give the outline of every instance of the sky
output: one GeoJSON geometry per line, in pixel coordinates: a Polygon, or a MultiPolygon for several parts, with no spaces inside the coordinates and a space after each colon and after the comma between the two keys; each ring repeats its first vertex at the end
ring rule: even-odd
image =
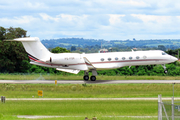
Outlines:
{"type": "Polygon", "coordinates": [[[38,37],[42,40],[43,39],[72,38],[98,39],[111,40],[125,40],[130,39],[131,41],[134,37],[136,40],[159,39],[180,39],[180,0],[0,0],[0,26],[7,28],[12,27],[19,27],[27,31],[27,35],[29,35],[32,37],[38,37]]]}

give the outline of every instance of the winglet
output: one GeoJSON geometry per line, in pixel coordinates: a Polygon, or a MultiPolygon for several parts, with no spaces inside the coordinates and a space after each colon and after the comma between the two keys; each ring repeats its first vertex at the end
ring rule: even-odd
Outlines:
{"type": "Polygon", "coordinates": [[[83,57],[86,64],[93,67],[94,68],[95,68],[89,60],[85,57],[83,57]]]}

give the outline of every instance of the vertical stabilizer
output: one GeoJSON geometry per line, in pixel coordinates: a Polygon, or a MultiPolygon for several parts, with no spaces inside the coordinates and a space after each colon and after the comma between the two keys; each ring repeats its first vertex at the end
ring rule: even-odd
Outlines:
{"type": "Polygon", "coordinates": [[[50,54],[51,54],[47,48],[41,43],[38,37],[31,37],[27,38],[23,38],[13,39],[16,41],[21,41],[25,49],[29,56],[30,55],[32,57],[34,57],[41,60],[45,60],[50,58],[50,54]]]}

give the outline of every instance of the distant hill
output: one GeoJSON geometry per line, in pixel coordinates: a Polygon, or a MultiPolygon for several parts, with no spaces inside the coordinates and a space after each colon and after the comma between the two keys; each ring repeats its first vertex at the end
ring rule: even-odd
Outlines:
{"type": "Polygon", "coordinates": [[[107,41],[102,39],[98,40],[92,39],[74,38],[59,38],[61,39],[56,39],[44,40],[40,41],[48,48],[54,48],[58,46],[60,47],[69,48],[72,46],[80,47],[85,48],[87,46],[94,46],[96,45],[101,46],[101,42],[103,47],[109,46],[107,47],[135,47],[139,48],[146,47],[158,47],[158,45],[162,45],[166,47],[166,49],[175,49],[179,48],[180,44],[180,39],[165,39],[159,40],[161,39],[153,40],[113,40],[107,41]]]}

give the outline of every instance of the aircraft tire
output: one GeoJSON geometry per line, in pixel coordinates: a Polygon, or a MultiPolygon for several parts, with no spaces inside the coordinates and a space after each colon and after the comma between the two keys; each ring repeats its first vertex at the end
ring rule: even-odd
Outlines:
{"type": "Polygon", "coordinates": [[[89,79],[89,76],[87,75],[86,75],[82,78],[86,81],[90,80],[89,79]]]}
{"type": "Polygon", "coordinates": [[[91,76],[90,79],[92,81],[96,81],[96,76],[91,76]]]}
{"type": "Polygon", "coordinates": [[[167,74],[167,70],[165,70],[164,73],[167,74]]]}

